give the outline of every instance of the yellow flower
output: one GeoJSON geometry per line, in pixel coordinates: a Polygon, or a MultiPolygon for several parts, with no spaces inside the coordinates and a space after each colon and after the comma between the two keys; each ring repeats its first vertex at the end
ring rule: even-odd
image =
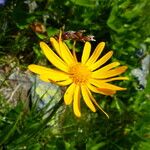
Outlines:
{"type": "Polygon", "coordinates": [[[52,37],[50,41],[55,51],[54,53],[51,48],[44,42],[40,42],[40,46],[48,60],[58,69],[53,69],[33,64],[28,66],[29,70],[39,75],[41,80],[48,82],[52,82],[57,84],[61,86],[68,86],[68,87],[64,95],[64,101],[67,106],[73,103],[73,107],[74,113],[77,117],[81,117],[80,99],[81,95],[82,95],[84,101],[91,111],[96,112],[96,106],[105,113],[106,116],[108,117],[107,113],[103,111],[94,98],[91,92],[107,95],[112,95],[119,91],[126,89],[109,83],[109,82],[117,80],[127,80],[127,77],[115,77],[126,71],[127,66],[116,67],[120,65],[120,62],[115,62],[102,66],[113,56],[113,51],[110,51],[100,58],[99,57],[102,52],[104,48],[105,44],[104,42],[99,43],[93,53],[90,56],[91,50],[91,44],[88,42],[85,43],[82,54],[81,61],[77,61],[75,53],[72,54],[65,43],[61,39],[60,37],[58,41],[52,37]]]}

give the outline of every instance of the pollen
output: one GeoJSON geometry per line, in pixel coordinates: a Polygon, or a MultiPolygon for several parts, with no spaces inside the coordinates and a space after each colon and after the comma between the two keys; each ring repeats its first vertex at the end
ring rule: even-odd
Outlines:
{"type": "Polygon", "coordinates": [[[75,84],[85,84],[89,79],[91,75],[91,71],[84,65],[80,63],[78,63],[70,67],[69,74],[70,74],[70,78],[72,78],[72,79],[75,84]]]}

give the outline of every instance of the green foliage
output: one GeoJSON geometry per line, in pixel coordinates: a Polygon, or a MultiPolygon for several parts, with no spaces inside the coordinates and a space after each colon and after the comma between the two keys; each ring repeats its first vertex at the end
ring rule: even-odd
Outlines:
{"type": "MultiPolygon", "coordinates": [[[[74,116],[71,107],[64,108],[63,112],[59,114],[60,118],[56,120],[59,107],[61,107],[63,100],[57,103],[48,113],[45,110],[53,103],[49,103],[42,109],[38,111],[37,106],[30,108],[27,102],[21,99],[15,107],[9,104],[6,99],[0,96],[0,143],[1,149],[15,150],[22,149],[37,150],[44,149],[57,150],[61,149],[68,150],[84,149],[91,150],[146,150],[150,149],[150,89],[150,77],[147,77],[147,87],[143,90],[138,90],[138,81],[131,76],[131,70],[140,66],[140,58],[135,56],[139,49],[143,49],[146,56],[149,52],[150,46],[150,16],[149,14],[150,4],[149,0],[118,0],[120,1],[111,0],[32,0],[38,5],[32,10],[25,1],[13,0],[8,0],[4,6],[0,6],[0,58],[1,62],[0,67],[8,63],[5,57],[9,55],[15,58],[19,64],[25,68],[30,63],[35,63],[47,64],[38,44],[41,40],[49,43],[49,37],[59,33],[60,28],[65,27],[64,31],[73,30],[86,30],[85,35],[94,35],[97,42],[92,42],[93,48],[100,41],[106,41],[106,49],[113,49],[115,53],[112,59],[121,61],[121,63],[130,66],[126,75],[130,77],[130,81],[121,82],[120,86],[127,88],[127,91],[119,92],[113,97],[104,96],[96,97],[99,103],[110,116],[108,120],[103,114],[98,111],[94,114],[87,109],[84,104],[81,104],[82,112],[82,117],[79,119],[74,116]],[[40,23],[46,30],[42,32],[38,32],[30,26],[40,23]],[[56,121],[57,126],[50,124],[56,121]]],[[[83,47],[83,43],[79,42],[76,46],[83,47]]],[[[78,50],[80,56],[81,49],[78,50]]]]}
{"type": "Polygon", "coordinates": [[[29,110],[29,107],[26,102],[24,102],[20,101],[17,105],[17,106],[8,110],[3,113],[3,116],[1,116],[1,123],[0,128],[2,129],[0,132],[1,133],[0,140],[0,144],[2,147],[6,147],[9,149],[15,149],[13,148],[19,149],[25,147],[28,149],[32,149],[33,148],[38,149],[42,147],[42,143],[43,145],[45,144],[47,140],[51,139],[56,133],[55,134],[56,130],[59,134],[59,131],[55,125],[51,126],[51,122],[57,118],[54,118],[54,115],[60,107],[62,103],[62,101],[58,102],[54,107],[47,112],[48,111],[39,110],[39,111],[33,107],[29,110]],[[37,141],[38,142],[40,143],[38,145],[37,141]],[[28,144],[25,143],[27,142],[28,144]]]}
{"type": "Polygon", "coordinates": [[[133,58],[135,54],[139,49],[143,49],[143,44],[148,52],[150,43],[148,42],[148,38],[150,34],[150,29],[148,25],[150,22],[150,18],[148,14],[148,9],[150,8],[150,4],[148,0],[133,1],[129,0],[125,1],[123,0],[121,1],[115,1],[111,4],[113,5],[112,10],[109,17],[107,21],[107,25],[109,26],[112,31],[111,32],[111,37],[113,44],[112,43],[112,48],[117,51],[118,58],[122,58],[123,61],[126,58],[128,58],[128,64],[132,66],[133,65],[138,64],[136,59],[133,59],[133,58]]]}
{"type": "Polygon", "coordinates": [[[96,4],[96,0],[70,0],[75,4],[80,6],[89,7],[95,7],[96,4]]]}

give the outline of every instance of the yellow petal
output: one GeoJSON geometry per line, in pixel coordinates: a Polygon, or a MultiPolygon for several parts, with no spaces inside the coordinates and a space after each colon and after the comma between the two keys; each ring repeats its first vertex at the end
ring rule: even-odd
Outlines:
{"type": "Polygon", "coordinates": [[[92,77],[95,78],[105,78],[106,72],[111,69],[120,65],[120,63],[118,62],[115,62],[111,63],[93,72],[92,73],[92,77]]]}
{"type": "Polygon", "coordinates": [[[112,95],[116,93],[117,92],[109,89],[106,89],[98,88],[90,84],[87,84],[88,88],[93,92],[98,93],[105,95],[112,95]]]}
{"type": "Polygon", "coordinates": [[[120,86],[113,85],[109,83],[106,83],[100,80],[92,79],[90,79],[90,83],[99,88],[100,89],[109,89],[115,91],[120,90],[118,91],[122,90],[126,90],[126,88],[118,87],[120,86]]]}
{"type": "Polygon", "coordinates": [[[80,88],[77,84],[74,91],[74,97],[73,104],[73,108],[74,112],[77,117],[81,117],[80,104],[80,88]]]}
{"type": "Polygon", "coordinates": [[[45,82],[51,82],[47,77],[40,75],[40,79],[45,82]]]}
{"type": "Polygon", "coordinates": [[[89,67],[90,70],[92,71],[98,68],[108,61],[112,56],[113,55],[113,51],[110,51],[106,54],[96,62],[90,66],[89,67]]]}
{"type": "Polygon", "coordinates": [[[60,40],[58,41],[60,42],[55,41],[57,40],[53,38],[50,38],[50,40],[54,48],[61,58],[68,64],[70,64],[74,62],[74,60],[73,56],[65,43],[60,40]]]}
{"type": "Polygon", "coordinates": [[[108,79],[100,80],[104,82],[109,82],[117,80],[129,80],[129,78],[127,77],[116,77],[108,79]]]}
{"type": "Polygon", "coordinates": [[[108,119],[109,117],[109,116],[98,104],[92,95],[91,93],[90,96],[90,97],[93,103],[105,114],[108,119]]]}
{"type": "Polygon", "coordinates": [[[58,55],[61,56],[61,51],[59,45],[59,44],[56,40],[55,38],[51,37],[50,40],[51,43],[58,55]]]}
{"type": "Polygon", "coordinates": [[[48,60],[55,66],[59,69],[65,72],[68,72],[68,67],[63,60],[60,59],[49,47],[46,43],[42,42],[40,42],[40,46],[48,60]]]}
{"type": "Polygon", "coordinates": [[[109,95],[113,95],[117,92],[116,91],[109,89],[102,88],[98,88],[98,92],[99,91],[102,93],[100,94],[109,95]]]}
{"type": "Polygon", "coordinates": [[[119,75],[123,73],[127,70],[128,67],[126,66],[122,66],[117,68],[116,68],[108,71],[105,75],[105,78],[108,78],[119,75]]]}
{"type": "Polygon", "coordinates": [[[92,102],[91,101],[89,94],[89,92],[86,86],[81,86],[81,88],[83,99],[87,106],[94,112],[96,112],[96,110],[92,102]]]}
{"type": "Polygon", "coordinates": [[[41,74],[44,76],[46,76],[44,77],[55,81],[63,81],[69,79],[69,76],[68,75],[63,73],[63,72],[54,71],[53,73],[41,74]]]}
{"type": "Polygon", "coordinates": [[[54,70],[52,69],[41,66],[33,64],[32,64],[28,66],[28,69],[33,72],[37,74],[45,74],[46,72],[46,74],[50,72],[54,72],[54,70]]]}
{"type": "Polygon", "coordinates": [[[56,84],[60,86],[64,86],[68,85],[72,83],[72,80],[70,78],[63,80],[60,78],[56,80],[56,78],[54,78],[44,75],[40,75],[40,79],[45,82],[50,82],[54,84],[56,84]]]}
{"type": "Polygon", "coordinates": [[[75,84],[74,83],[70,85],[67,89],[64,95],[64,100],[66,105],[70,105],[73,99],[74,94],[75,84]]]}
{"type": "Polygon", "coordinates": [[[75,61],[75,60],[69,49],[65,43],[61,41],[59,42],[61,53],[61,58],[69,65],[73,64],[75,61]]]}
{"type": "Polygon", "coordinates": [[[61,71],[56,70],[52,69],[37,65],[31,64],[33,65],[30,65],[28,66],[29,70],[35,73],[42,75],[42,78],[40,79],[47,79],[45,78],[50,79],[56,81],[60,81],[65,80],[69,78],[69,75],[61,71]]]}
{"type": "Polygon", "coordinates": [[[89,66],[95,62],[97,60],[104,48],[105,44],[106,43],[102,42],[98,44],[92,55],[87,62],[86,65],[89,66]]]}
{"type": "Polygon", "coordinates": [[[55,82],[56,84],[60,86],[64,86],[68,85],[72,83],[72,79],[68,78],[70,79],[64,80],[66,81],[61,81],[55,82]]]}
{"type": "Polygon", "coordinates": [[[83,52],[81,60],[81,61],[84,65],[89,58],[91,49],[91,44],[88,42],[86,42],[84,46],[83,52]]]}

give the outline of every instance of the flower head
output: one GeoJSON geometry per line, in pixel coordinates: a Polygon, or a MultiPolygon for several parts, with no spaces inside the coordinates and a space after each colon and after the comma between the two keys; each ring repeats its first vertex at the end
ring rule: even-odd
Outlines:
{"type": "Polygon", "coordinates": [[[68,87],[64,95],[64,101],[67,106],[73,103],[73,107],[74,113],[77,117],[81,117],[80,100],[82,95],[83,100],[90,109],[91,111],[96,112],[95,105],[101,110],[108,116],[102,109],[98,104],[94,98],[91,92],[97,93],[105,95],[112,95],[119,91],[126,89],[115,85],[114,85],[109,82],[119,80],[127,80],[127,77],[116,77],[126,71],[127,66],[117,67],[121,64],[119,62],[115,62],[108,64],[104,66],[104,64],[113,56],[113,51],[110,51],[103,56],[104,57],[99,58],[104,48],[105,44],[104,42],[99,43],[93,53],[90,56],[91,50],[91,44],[88,42],[85,43],[82,54],[81,61],[77,60],[75,53],[72,54],[65,43],[61,39],[60,35],[58,42],[55,38],[51,37],[50,41],[55,51],[55,53],[45,42],[40,42],[40,46],[48,60],[57,68],[53,69],[33,64],[29,65],[29,70],[39,75],[41,79],[46,82],[52,82],[57,84],[61,86],[68,86],[68,87]]]}

